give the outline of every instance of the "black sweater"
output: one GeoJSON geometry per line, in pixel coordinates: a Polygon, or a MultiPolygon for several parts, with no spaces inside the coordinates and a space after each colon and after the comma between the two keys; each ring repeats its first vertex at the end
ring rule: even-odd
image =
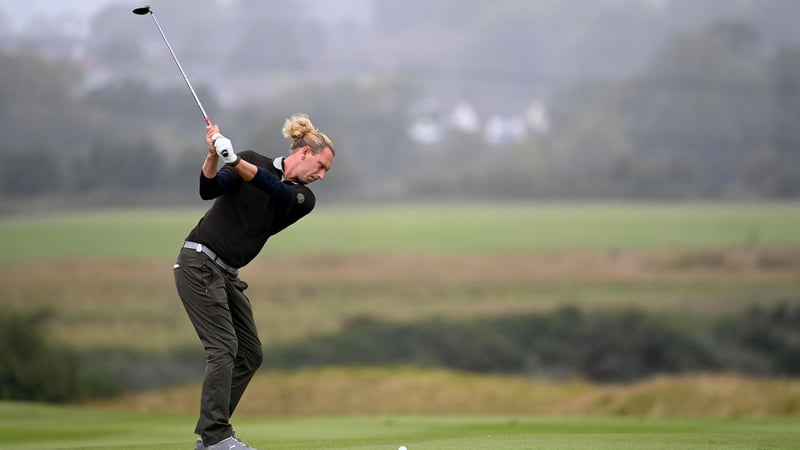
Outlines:
{"type": "Polygon", "coordinates": [[[314,193],[305,185],[281,182],[282,172],[273,165],[273,160],[252,151],[243,151],[238,156],[258,167],[258,173],[253,180],[246,182],[230,167],[223,167],[214,178],[207,178],[200,172],[200,196],[204,199],[216,199],[214,203],[186,238],[207,246],[229,265],[239,268],[249,263],[261,250],[269,238],[311,212],[315,204],[314,193]]]}

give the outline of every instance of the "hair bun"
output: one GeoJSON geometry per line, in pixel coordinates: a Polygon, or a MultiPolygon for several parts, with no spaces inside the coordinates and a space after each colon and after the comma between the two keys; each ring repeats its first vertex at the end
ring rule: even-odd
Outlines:
{"type": "Polygon", "coordinates": [[[293,115],[286,120],[283,126],[282,131],[283,136],[287,139],[296,140],[301,138],[307,134],[307,133],[315,131],[314,127],[308,116],[308,115],[300,113],[293,115]]]}

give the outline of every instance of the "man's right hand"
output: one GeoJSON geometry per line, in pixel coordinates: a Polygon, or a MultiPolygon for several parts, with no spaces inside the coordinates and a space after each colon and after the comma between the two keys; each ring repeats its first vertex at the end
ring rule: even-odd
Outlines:
{"type": "Polygon", "coordinates": [[[210,155],[216,156],[216,149],[214,145],[214,135],[220,135],[219,125],[213,124],[206,126],[206,137],[207,147],[210,155]]]}

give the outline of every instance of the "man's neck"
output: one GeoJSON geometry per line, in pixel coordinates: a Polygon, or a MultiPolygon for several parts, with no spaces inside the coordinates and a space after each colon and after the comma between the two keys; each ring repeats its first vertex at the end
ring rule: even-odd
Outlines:
{"type": "Polygon", "coordinates": [[[294,168],[296,167],[296,163],[294,153],[289,155],[281,158],[281,162],[283,175],[284,180],[289,181],[295,183],[296,181],[292,178],[294,173],[294,168]]]}

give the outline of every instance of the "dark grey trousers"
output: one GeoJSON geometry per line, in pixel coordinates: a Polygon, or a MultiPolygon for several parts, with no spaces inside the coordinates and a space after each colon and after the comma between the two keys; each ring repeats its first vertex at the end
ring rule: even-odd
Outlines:
{"type": "Polygon", "coordinates": [[[210,445],[233,435],[233,429],[229,421],[246,388],[262,361],[262,346],[257,333],[250,301],[244,294],[247,284],[218,267],[204,254],[191,249],[181,249],[174,270],[175,283],[182,302],[206,352],[206,367],[201,396],[200,413],[195,432],[201,436],[205,445],[210,445]]]}

